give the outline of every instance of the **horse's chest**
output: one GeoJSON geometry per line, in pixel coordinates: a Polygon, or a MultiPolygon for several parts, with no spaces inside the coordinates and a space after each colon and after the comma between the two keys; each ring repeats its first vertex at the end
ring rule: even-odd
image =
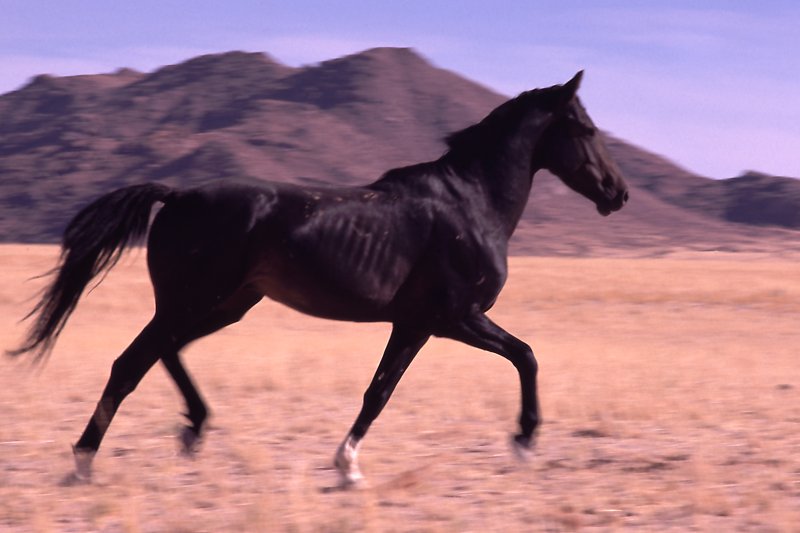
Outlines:
{"type": "Polygon", "coordinates": [[[491,238],[484,233],[473,230],[445,234],[437,251],[437,282],[440,286],[439,291],[444,299],[442,304],[457,314],[461,314],[467,310],[477,308],[484,311],[492,306],[505,283],[507,275],[505,248],[504,243],[491,238]]]}

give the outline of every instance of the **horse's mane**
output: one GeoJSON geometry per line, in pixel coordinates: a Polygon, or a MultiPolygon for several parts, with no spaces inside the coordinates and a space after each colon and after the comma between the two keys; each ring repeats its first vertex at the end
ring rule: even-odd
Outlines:
{"type": "Polygon", "coordinates": [[[554,104],[554,98],[558,95],[557,91],[562,86],[554,86],[549,88],[537,89],[523,92],[515,98],[509,100],[497,107],[479,122],[463,129],[452,133],[443,139],[451,153],[458,152],[472,153],[482,147],[490,146],[503,138],[503,133],[511,131],[518,125],[525,115],[524,111],[531,107],[551,108],[554,104]]]}
{"type": "MultiPolygon", "coordinates": [[[[545,88],[526,91],[498,106],[479,122],[449,134],[443,140],[447,146],[446,155],[450,155],[449,161],[453,162],[453,156],[457,159],[471,157],[477,152],[492,148],[499,142],[503,142],[505,133],[515,130],[520,121],[525,117],[525,110],[533,106],[541,106],[544,110],[550,103],[550,98],[553,94],[553,88],[545,88]]],[[[397,181],[407,182],[416,178],[430,174],[439,174],[442,170],[442,160],[438,160],[392,169],[383,174],[377,183],[385,184],[397,181]]]]}
{"type": "Polygon", "coordinates": [[[497,107],[478,123],[452,133],[445,137],[444,141],[451,152],[466,150],[470,152],[490,141],[496,141],[500,133],[507,131],[517,123],[523,116],[522,110],[528,106],[541,90],[525,91],[515,98],[509,100],[497,107]]]}

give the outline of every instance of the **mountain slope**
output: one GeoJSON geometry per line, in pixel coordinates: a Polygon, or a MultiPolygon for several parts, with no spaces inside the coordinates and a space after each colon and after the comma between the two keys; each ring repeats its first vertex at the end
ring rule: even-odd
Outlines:
{"type": "MultiPolygon", "coordinates": [[[[60,78],[40,75],[20,90],[0,96],[0,241],[44,242],[57,240],[70,217],[93,197],[121,186],[153,179],[184,188],[217,179],[272,180],[341,185],[363,184],[375,179],[387,169],[438,157],[444,149],[441,138],[480,119],[506,98],[431,63],[409,49],[380,48],[302,68],[287,67],[264,54],[236,52],[203,56],[147,74],[125,69],[109,74],[60,78]]],[[[748,249],[772,238],[793,240],[798,232],[762,227],[768,225],[800,230],[800,181],[755,175],[720,182],[696,176],[657,156],[609,136],[610,151],[632,183],[632,202],[620,213],[602,220],[587,201],[567,191],[560,182],[543,172],[535,177],[532,199],[512,245],[517,253],[589,253],[603,249],[667,249],[683,247],[702,249],[748,249]]]]}

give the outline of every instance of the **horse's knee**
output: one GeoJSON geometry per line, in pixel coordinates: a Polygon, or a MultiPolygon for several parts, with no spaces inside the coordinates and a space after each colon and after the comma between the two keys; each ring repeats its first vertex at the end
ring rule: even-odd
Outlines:
{"type": "Polygon", "coordinates": [[[512,361],[515,367],[520,371],[535,376],[538,372],[538,363],[531,348],[527,344],[520,342],[518,346],[516,346],[512,352],[512,361]]]}

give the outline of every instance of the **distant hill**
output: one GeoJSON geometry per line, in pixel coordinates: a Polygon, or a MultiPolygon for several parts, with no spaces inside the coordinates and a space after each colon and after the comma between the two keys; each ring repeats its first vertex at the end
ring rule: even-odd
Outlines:
{"type": "MultiPolygon", "coordinates": [[[[121,186],[152,180],[185,187],[213,180],[270,180],[341,185],[363,184],[375,179],[388,169],[438,157],[444,151],[443,136],[477,121],[507,98],[445,69],[438,68],[410,49],[380,48],[302,68],[290,68],[261,53],[233,52],[203,56],[147,74],[125,69],[109,74],[66,77],[38,76],[23,88],[0,97],[0,242],[57,242],[67,221],[79,208],[98,195],[121,186]]],[[[537,174],[529,207],[512,244],[516,253],[585,255],[610,250],[660,253],[675,249],[757,250],[776,243],[800,249],[800,180],[751,174],[729,180],[716,181],[697,176],[656,155],[608,135],[609,148],[632,185],[632,201],[623,211],[605,219],[598,216],[591,205],[545,173],[537,174]]]]}

